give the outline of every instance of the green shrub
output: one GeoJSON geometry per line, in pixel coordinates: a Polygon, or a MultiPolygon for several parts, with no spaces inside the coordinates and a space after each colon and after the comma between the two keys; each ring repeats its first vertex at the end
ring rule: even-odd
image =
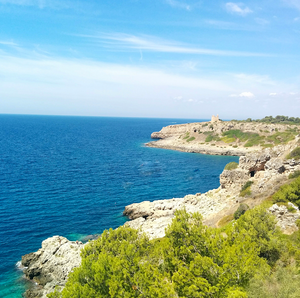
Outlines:
{"type": "Polygon", "coordinates": [[[242,215],[249,209],[249,206],[247,204],[241,203],[243,204],[240,204],[238,208],[235,212],[234,215],[234,219],[237,220],[242,215]]]}
{"type": "Polygon", "coordinates": [[[225,167],[224,170],[233,170],[237,168],[238,167],[238,163],[236,162],[232,162],[228,163],[225,167]]]}
{"type": "Polygon", "coordinates": [[[273,201],[274,203],[281,202],[289,202],[289,201],[300,207],[300,177],[299,177],[289,184],[284,185],[280,187],[280,189],[271,197],[273,197],[273,201]]]}
{"type": "Polygon", "coordinates": [[[289,175],[289,179],[293,179],[299,177],[300,175],[300,171],[299,170],[294,172],[290,174],[289,175]]]}
{"type": "Polygon", "coordinates": [[[190,137],[190,133],[188,132],[187,131],[183,139],[188,139],[190,137]]]}
{"type": "Polygon", "coordinates": [[[213,140],[213,136],[212,135],[208,135],[205,140],[205,142],[211,142],[213,140]]]}
{"type": "Polygon", "coordinates": [[[283,132],[277,132],[274,134],[267,137],[267,141],[272,142],[276,145],[282,144],[283,143],[287,143],[290,141],[294,140],[296,133],[292,130],[287,130],[283,132]]]}
{"type": "Polygon", "coordinates": [[[185,141],[190,142],[196,139],[195,138],[195,137],[191,137],[189,138],[185,141]]]}
{"type": "Polygon", "coordinates": [[[244,197],[246,196],[250,196],[251,194],[251,185],[255,182],[251,181],[247,181],[243,187],[241,189],[240,196],[244,197]]]}
{"type": "Polygon", "coordinates": [[[298,147],[296,148],[289,153],[286,158],[289,159],[296,159],[296,160],[300,159],[300,147],[298,147]]]}

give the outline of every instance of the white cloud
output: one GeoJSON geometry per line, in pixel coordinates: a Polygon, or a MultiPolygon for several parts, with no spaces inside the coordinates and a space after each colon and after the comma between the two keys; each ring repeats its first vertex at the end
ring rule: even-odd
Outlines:
{"type": "Polygon", "coordinates": [[[86,35],[78,35],[82,37],[97,39],[95,40],[105,41],[105,46],[116,48],[117,47],[125,49],[145,50],[157,52],[171,53],[186,54],[205,55],[224,56],[229,56],[248,57],[252,56],[256,57],[263,56],[273,56],[268,54],[248,52],[234,51],[218,50],[194,47],[153,37],[154,36],[143,36],[141,37],[133,35],[125,34],[103,34],[98,36],[86,35]]]}
{"type": "Polygon", "coordinates": [[[173,7],[175,7],[183,9],[190,11],[191,10],[191,6],[185,3],[175,0],[166,0],[167,3],[173,7]]]}
{"type": "Polygon", "coordinates": [[[253,93],[249,92],[243,92],[239,94],[239,97],[244,97],[251,98],[255,96],[253,93]]]}
{"type": "Polygon", "coordinates": [[[278,94],[274,92],[272,93],[270,93],[269,96],[276,96],[278,94]]]}
{"type": "Polygon", "coordinates": [[[228,96],[230,97],[242,97],[251,98],[255,96],[253,93],[249,92],[243,92],[239,94],[232,94],[228,96]]]}
{"type": "Polygon", "coordinates": [[[245,5],[241,3],[237,3],[229,2],[227,3],[226,4],[226,8],[228,12],[236,14],[243,16],[247,16],[246,15],[253,12],[252,10],[247,7],[245,7],[245,5]]]}

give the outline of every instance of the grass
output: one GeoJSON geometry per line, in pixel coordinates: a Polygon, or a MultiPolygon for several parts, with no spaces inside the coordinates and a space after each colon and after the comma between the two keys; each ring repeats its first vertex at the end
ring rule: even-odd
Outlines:
{"type": "Polygon", "coordinates": [[[228,163],[225,167],[224,170],[233,170],[237,168],[238,167],[238,163],[234,162],[232,162],[228,163]]]}
{"type": "Polygon", "coordinates": [[[224,217],[218,222],[218,226],[219,228],[223,227],[230,222],[234,220],[234,218],[233,214],[229,214],[231,215],[228,215],[224,217]]]}
{"type": "Polygon", "coordinates": [[[189,138],[185,141],[190,142],[196,139],[195,138],[195,137],[191,137],[189,138]]]}
{"type": "Polygon", "coordinates": [[[295,135],[298,133],[294,130],[290,129],[283,132],[277,132],[274,134],[267,137],[266,141],[271,142],[276,145],[282,144],[283,143],[285,144],[295,139],[295,135]]]}
{"type": "Polygon", "coordinates": [[[187,132],[183,138],[184,139],[188,139],[190,136],[189,132],[187,132]]]}
{"type": "Polygon", "coordinates": [[[296,159],[296,160],[300,159],[300,147],[298,147],[296,148],[289,153],[286,158],[287,159],[296,159]]]}
{"type": "Polygon", "coordinates": [[[245,147],[251,147],[255,145],[258,145],[262,143],[265,137],[260,135],[256,133],[246,132],[244,132],[240,130],[230,130],[225,132],[224,131],[222,141],[226,143],[231,143],[238,140],[242,142],[246,142],[245,147]]]}
{"type": "Polygon", "coordinates": [[[219,136],[220,135],[214,135],[213,132],[204,132],[205,136],[206,134],[207,136],[205,140],[205,142],[218,141],[220,141],[221,140],[219,136]]]}
{"type": "Polygon", "coordinates": [[[240,195],[241,197],[250,196],[251,194],[251,185],[255,182],[251,181],[247,181],[243,187],[241,189],[240,195]]]}

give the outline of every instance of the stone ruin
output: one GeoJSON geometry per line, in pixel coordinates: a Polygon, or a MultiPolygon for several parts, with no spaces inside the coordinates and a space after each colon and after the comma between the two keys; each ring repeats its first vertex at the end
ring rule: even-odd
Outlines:
{"type": "Polygon", "coordinates": [[[219,115],[216,116],[212,115],[211,120],[212,124],[213,122],[217,122],[220,121],[219,116],[219,115]]]}

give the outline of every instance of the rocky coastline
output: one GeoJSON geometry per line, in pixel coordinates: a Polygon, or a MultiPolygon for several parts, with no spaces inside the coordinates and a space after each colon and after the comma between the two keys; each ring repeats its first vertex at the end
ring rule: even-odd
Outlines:
{"type": "MultiPolygon", "coordinates": [[[[292,150],[300,145],[300,134],[295,139],[287,144],[269,148],[257,150],[257,148],[243,149],[223,147],[217,149],[224,155],[240,155],[239,162],[235,169],[223,171],[220,176],[220,187],[202,194],[187,195],[183,198],[174,198],[167,200],[147,201],[126,206],[123,214],[131,220],[124,224],[137,229],[147,234],[152,239],[164,236],[165,229],[171,222],[177,209],[185,208],[189,212],[200,212],[205,225],[218,227],[220,219],[233,213],[243,201],[251,207],[259,204],[267,197],[273,194],[280,186],[288,181],[289,174],[300,170],[300,160],[286,159],[287,154],[292,150]],[[251,196],[241,197],[241,188],[247,181],[251,181],[251,196]]],[[[39,297],[46,298],[47,294],[53,291],[56,286],[64,287],[68,274],[81,263],[80,251],[85,244],[78,242],[73,242],[59,236],[54,236],[43,241],[41,249],[22,257],[22,264],[25,268],[24,273],[27,278],[39,284],[25,293],[26,298],[39,297]]],[[[284,206],[274,206],[269,211],[277,217],[279,226],[287,233],[291,233],[297,229],[295,222],[300,216],[298,208],[292,215],[284,206]]],[[[155,133],[152,137],[165,137],[173,142],[185,133],[188,125],[193,131],[197,128],[195,123],[178,126],[174,125],[173,128],[162,129],[160,133],[155,133]]],[[[194,152],[199,152],[192,149],[187,147],[181,151],[194,152]]],[[[207,154],[215,154],[212,148],[207,154]]],[[[230,129],[230,125],[226,122],[225,126],[230,129]]],[[[148,146],[155,147],[158,142],[148,146]]],[[[219,126],[224,128],[224,123],[219,126]]],[[[275,130],[276,127],[269,127],[275,130]]]]}
{"type": "Polygon", "coordinates": [[[231,130],[238,130],[247,133],[260,134],[267,138],[273,135],[277,132],[282,132],[299,127],[295,125],[269,124],[261,123],[246,123],[235,121],[223,121],[212,118],[212,121],[206,122],[191,123],[167,126],[162,128],[159,132],[154,132],[151,134],[151,138],[156,140],[145,144],[145,146],[150,147],[174,150],[193,153],[199,153],[213,155],[220,155],[241,156],[249,153],[264,149],[264,147],[257,144],[245,147],[246,141],[237,138],[228,142],[222,138],[223,134],[231,130]],[[211,135],[211,140],[206,139],[211,135]]]}

